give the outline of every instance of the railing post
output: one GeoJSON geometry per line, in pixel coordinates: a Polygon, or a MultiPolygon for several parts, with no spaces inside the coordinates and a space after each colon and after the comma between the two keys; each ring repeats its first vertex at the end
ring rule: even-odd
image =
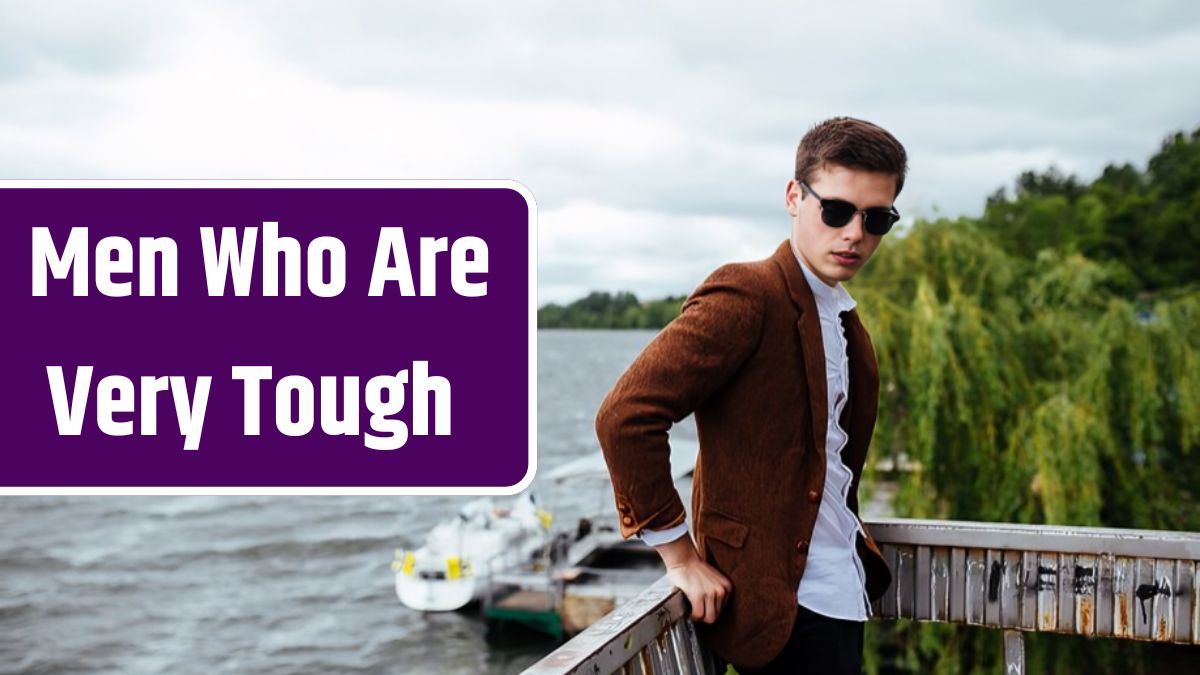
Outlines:
{"type": "Polygon", "coordinates": [[[1006,675],[1024,675],[1025,671],[1024,666],[1024,654],[1023,635],[1021,631],[1017,630],[1005,630],[1003,634],[1005,659],[1006,665],[1006,675]]]}

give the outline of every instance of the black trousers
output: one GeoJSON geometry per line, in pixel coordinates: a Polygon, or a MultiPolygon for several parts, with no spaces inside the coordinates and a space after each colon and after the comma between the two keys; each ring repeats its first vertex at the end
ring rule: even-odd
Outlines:
{"type": "Polygon", "coordinates": [[[764,667],[756,669],[737,668],[740,675],[777,675],[802,673],[806,675],[861,675],[864,622],[831,618],[818,614],[798,605],[796,621],[789,640],[780,654],[764,667]]]}

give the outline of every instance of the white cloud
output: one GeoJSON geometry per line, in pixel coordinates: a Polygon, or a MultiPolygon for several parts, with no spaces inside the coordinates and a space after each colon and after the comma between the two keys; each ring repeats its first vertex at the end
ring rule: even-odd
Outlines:
{"type": "Polygon", "coordinates": [[[15,150],[11,155],[68,152],[97,176],[284,177],[522,177],[524,168],[573,161],[613,173],[680,150],[682,135],[669,121],[628,108],[563,101],[534,104],[517,97],[471,99],[372,85],[345,85],[319,78],[263,51],[256,27],[245,24],[237,11],[222,9],[193,13],[187,30],[162,51],[153,67],[100,77],[68,72],[46,80],[22,81],[5,86],[2,97],[13,106],[0,124],[0,142],[15,150]],[[42,113],[48,110],[70,117],[50,124],[42,113]]]}
{"type": "Polygon", "coordinates": [[[1108,162],[1143,162],[1166,133],[1200,123],[1192,82],[1200,80],[1200,18],[1193,2],[1068,6],[1029,3],[1020,11],[989,4],[931,0],[903,4],[856,1],[836,6],[700,2],[685,6],[636,3],[464,3],[325,2],[73,3],[69,12],[52,3],[14,4],[0,1],[0,174],[11,177],[505,177],[528,184],[542,208],[541,291],[546,299],[567,299],[592,289],[630,289],[643,296],[687,290],[716,264],[732,257],[764,257],[779,238],[782,193],[797,140],[813,122],[840,113],[868,118],[892,130],[910,151],[911,175],[897,206],[907,215],[978,213],[986,196],[1027,169],[1062,168],[1092,177],[1108,162]],[[569,219],[592,224],[586,232],[556,233],[569,219]]]}
{"type": "Polygon", "coordinates": [[[687,294],[713,269],[724,262],[765,258],[788,236],[790,222],[781,204],[779,217],[767,223],[738,218],[629,210],[587,202],[572,202],[562,207],[541,211],[539,215],[539,304],[571,301],[593,290],[634,290],[644,298],[687,294]]]}

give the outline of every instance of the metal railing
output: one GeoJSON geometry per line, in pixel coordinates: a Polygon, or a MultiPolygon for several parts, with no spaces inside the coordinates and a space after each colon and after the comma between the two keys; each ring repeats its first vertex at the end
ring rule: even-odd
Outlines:
{"type": "MultiPolygon", "coordinates": [[[[1200,533],[898,519],[881,519],[867,523],[893,572],[893,584],[873,608],[875,618],[936,621],[1003,629],[1007,675],[1024,674],[1022,631],[1067,633],[1086,636],[1200,645],[1200,533]]],[[[525,671],[528,675],[671,673],[717,674],[717,662],[698,642],[690,622],[685,619],[685,599],[663,579],[525,671]]]]}

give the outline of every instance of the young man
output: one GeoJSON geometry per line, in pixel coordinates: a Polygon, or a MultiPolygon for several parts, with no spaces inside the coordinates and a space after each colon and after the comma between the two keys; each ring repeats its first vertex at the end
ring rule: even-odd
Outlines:
{"type": "Polygon", "coordinates": [[[611,390],[597,414],[597,432],[610,469],[623,535],[639,535],[660,552],[672,582],[686,594],[707,645],[745,674],[760,672],[860,673],[863,623],[870,614],[869,601],[883,595],[891,575],[873,539],[858,518],[858,484],[876,418],[878,372],[872,345],[842,284],[866,264],[898,216],[892,204],[903,186],[907,165],[905,149],[890,133],[869,122],[845,117],[828,120],[810,129],[798,146],[794,179],[787,183],[785,205],[792,218],[791,235],[768,260],[721,266],[688,297],[681,314],[648,345],[611,390]],[[694,477],[692,511],[696,544],[687,535],[685,512],[669,473],[668,428],[694,412],[701,449],[694,477]]]}

